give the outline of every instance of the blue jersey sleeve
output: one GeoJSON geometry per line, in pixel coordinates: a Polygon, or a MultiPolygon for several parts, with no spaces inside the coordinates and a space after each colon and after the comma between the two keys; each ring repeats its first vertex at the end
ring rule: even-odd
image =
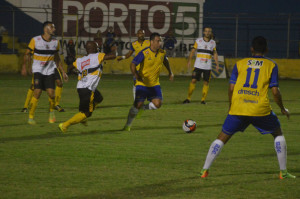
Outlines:
{"type": "Polygon", "coordinates": [[[135,51],[135,48],[134,50],[133,46],[131,42],[130,49],[130,50],[135,51]]]}
{"type": "Polygon", "coordinates": [[[231,84],[235,84],[238,76],[238,72],[236,64],[235,64],[233,68],[232,73],[230,78],[230,82],[231,84]]]}
{"type": "Polygon", "coordinates": [[[276,64],[272,71],[271,77],[270,80],[269,88],[276,87],[280,86],[279,85],[278,78],[278,68],[277,64],[276,64]]]}
{"type": "Polygon", "coordinates": [[[136,65],[139,65],[144,59],[144,54],[142,50],[137,56],[136,55],[132,62],[133,63],[136,65]]]}

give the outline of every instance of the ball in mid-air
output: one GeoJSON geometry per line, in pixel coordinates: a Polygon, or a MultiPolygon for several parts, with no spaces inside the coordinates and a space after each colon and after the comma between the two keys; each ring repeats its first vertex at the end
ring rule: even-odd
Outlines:
{"type": "Polygon", "coordinates": [[[191,132],[195,131],[195,130],[197,126],[196,122],[190,119],[186,120],[185,120],[182,126],[183,130],[187,133],[191,133],[191,132]]]}

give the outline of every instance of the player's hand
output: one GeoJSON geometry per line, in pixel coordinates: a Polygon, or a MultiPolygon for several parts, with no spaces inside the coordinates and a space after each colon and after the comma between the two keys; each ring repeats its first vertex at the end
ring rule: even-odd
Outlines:
{"type": "Polygon", "coordinates": [[[67,82],[68,82],[68,78],[69,79],[67,74],[64,72],[63,75],[64,81],[67,82]]]}
{"type": "Polygon", "coordinates": [[[169,75],[169,80],[172,81],[174,80],[174,75],[175,74],[171,73],[169,75]]]}
{"type": "Polygon", "coordinates": [[[21,73],[23,76],[27,76],[26,64],[25,66],[23,65],[21,72],[21,73]]]}
{"type": "Polygon", "coordinates": [[[290,116],[289,110],[285,108],[283,109],[281,109],[282,114],[287,116],[288,120],[290,116]]]}
{"type": "Polygon", "coordinates": [[[137,81],[143,82],[143,79],[139,76],[141,75],[135,74],[135,77],[137,81]]]}

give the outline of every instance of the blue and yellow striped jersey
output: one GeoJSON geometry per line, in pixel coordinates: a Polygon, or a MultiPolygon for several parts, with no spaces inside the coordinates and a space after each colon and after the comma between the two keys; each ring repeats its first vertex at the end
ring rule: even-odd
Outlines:
{"type": "Polygon", "coordinates": [[[166,58],[166,53],[163,49],[159,49],[157,52],[153,52],[149,47],[142,51],[133,59],[132,63],[136,64],[134,65],[138,65],[140,64],[139,74],[143,80],[143,82],[141,82],[137,80],[136,85],[136,86],[139,85],[148,87],[152,87],[158,85],[160,85],[159,80],[159,76],[163,63],[166,58]]]}
{"type": "Polygon", "coordinates": [[[253,56],[255,57],[245,58],[237,62],[234,67],[232,73],[230,80],[230,84],[235,84],[232,97],[231,105],[229,113],[231,115],[258,116],[264,116],[270,114],[271,108],[269,101],[268,94],[268,88],[275,87],[279,87],[278,80],[278,67],[276,63],[272,60],[261,56],[253,56]]]}

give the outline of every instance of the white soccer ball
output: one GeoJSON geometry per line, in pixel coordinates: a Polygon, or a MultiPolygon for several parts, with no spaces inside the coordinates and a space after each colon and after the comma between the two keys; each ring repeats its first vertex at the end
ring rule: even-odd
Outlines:
{"type": "Polygon", "coordinates": [[[196,122],[190,119],[186,119],[188,120],[185,120],[182,126],[183,130],[187,133],[192,133],[194,130],[195,132],[195,130],[197,126],[196,122]]]}

